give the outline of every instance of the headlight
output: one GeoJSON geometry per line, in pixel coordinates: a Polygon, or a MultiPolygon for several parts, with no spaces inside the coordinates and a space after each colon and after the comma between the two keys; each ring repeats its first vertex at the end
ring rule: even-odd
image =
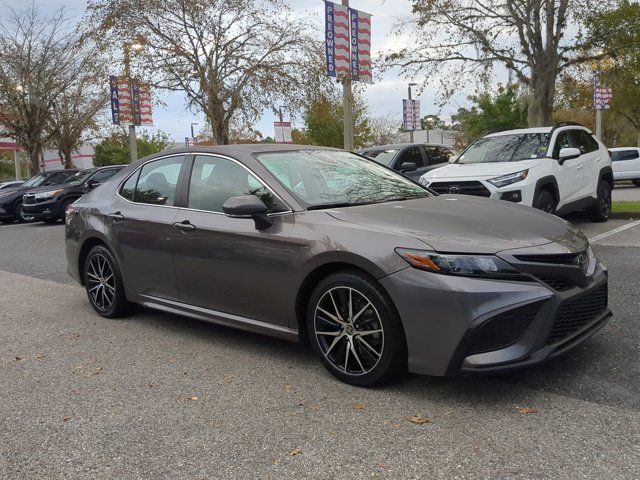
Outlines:
{"type": "Polygon", "coordinates": [[[515,183],[519,182],[526,179],[528,175],[528,169],[523,171],[494,178],[488,180],[490,183],[499,188],[515,183]]]}
{"type": "Polygon", "coordinates": [[[503,260],[492,255],[463,255],[441,254],[429,251],[397,248],[396,252],[408,262],[414,268],[440,274],[462,276],[500,279],[523,280],[528,280],[528,277],[503,260]]]}
{"type": "Polygon", "coordinates": [[[430,182],[424,177],[420,177],[419,180],[419,182],[422,186],[427,187],[429,186],[430,182]]]}
{"type": "Polygon", "coordinates": [[[64,191],[60,189],[56,190],[53,190],[44,192],[36,193],[35,196],[36,199],[41,199],[53,197],[58,195],[64,191]]]}

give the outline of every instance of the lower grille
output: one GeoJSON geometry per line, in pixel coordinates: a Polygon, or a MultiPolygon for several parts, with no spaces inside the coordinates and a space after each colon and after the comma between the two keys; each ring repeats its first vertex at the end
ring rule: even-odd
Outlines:
{"type": "Polygon", "coordinates": [[[523,335],[536,316],[544,301],[540,301],[510,310],[500,314],[486,321],[475,330],[468,348],[468,355],[506,348],[519,340],[523,335]]]}
{"type": "Polygon", "coordinates": [[[491,193],[480,181],[462,181],[460,182],[434,182],[429,185],[429,188],[439,194],[462,194],[486,197],[490,197],[491,193]]]}
{"type": "Polygon", "coordinates": [[[538,276],[538,279],[550,287],[557,291],[565,291],[574,288],[576,284],[567,279],[562,278],[546,277],[538,276]]]}
{"type": "Polygon", "coordinates": [[[606,309],[608,304],[608,295],[607,284],[604,284],[588,294],[576,299],[566,302],[561,305],[552,329],[547,339],[547,344],[554,344],[570,336],[585,326],[589,323],[606,309]]]}

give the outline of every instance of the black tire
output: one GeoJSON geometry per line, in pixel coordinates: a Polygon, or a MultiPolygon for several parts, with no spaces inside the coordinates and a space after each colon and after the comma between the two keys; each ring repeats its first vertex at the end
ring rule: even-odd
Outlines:
{"type": "Polygon", "coordinates": [[[407,363],[406,342],[400,318],[389,296],[375,280],[365,274],[355,271],[342,271],[333,274],[321,281],[311,295],[307,309],[307,331],[314,350],[330,373],[342,381],[352,385],[363,387],[377,385],[402,377],[406,370],[407,363]],[[327,308],[333,308],[335,321],[325,314],[327,308]],[[351,316],[347,307],[351,301],[351,316]]]}
{"type": "Polygon", "coordinates": [[[545,190],[540,190],[534,199],[533,203],[533,207],[551,214],[555,214],[556,210],[557,204],[553,196],[549,191],[545,190]]]}
{"type": "Polygon", "coordinates": [[[611,212],[612,197],[611,192],[611,185],[605,180],[601,180],[598,186],[597,195],[597,202],[587,210],[592,221],[597,222],[603,222],[607,221],[611,212]]]}
{"type": "Polygon", "coordinates": [[[83,277],[86,291],[91,305],[98,314],[106,318],[118,318],[130,315],[134,309],[135,305],[126,299],[123,282],[117,262],[109,250],[101,244],[92,248],[86,258],[83,268],[83,277]]]}
{"type": "Polygon", "coordinates": [[[636,186],[640,187],[640,179],[633,179],[632,181],[635,186],[636,184],[636,186]]]}
{"type": "Polygon", "coordinates": [[[18,222],[21,223],[32,223],[36,221],[35,217],[29,216],[24,213],[23,208],[23,204],[22,200],[18,200],[16,203],[15,208],[15,216],[18,222]]]}

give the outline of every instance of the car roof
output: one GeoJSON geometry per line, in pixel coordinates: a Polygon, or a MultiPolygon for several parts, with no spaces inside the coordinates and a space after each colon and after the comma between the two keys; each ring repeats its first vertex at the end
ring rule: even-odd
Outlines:
{"type": "Polygon", "coordinates": [[[590,129],[581,125],[573,124],[562,124],[555,127],[536,127],[530,128],[512,129],[495,132],[485,135],[484,139],[485,138],[495,137],[507,135],[537,134],[547,134],[551,133],[555,130],[575,129],[584,130],[591,134],[592,133],[590,129]]]}
{"type": "Polygon", "coordinates": [[[415,143],[401,143],[381,145],[362,148],[357,150],[358,152],[371,151],[385,150],[398,149],[411,146],[430,146],[443,147],[448,149],[450,148],[443,144],[427,143],[413,142],[415,143]]]}

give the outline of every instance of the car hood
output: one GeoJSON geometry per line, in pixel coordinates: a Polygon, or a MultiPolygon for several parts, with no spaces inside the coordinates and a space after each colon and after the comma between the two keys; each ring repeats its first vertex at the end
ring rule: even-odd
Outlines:
{"type": "Polygon", "coordinates": [[[557,252],[570,253],[583,250],[588,246],[588,240],[579,229],[558,217],[524,206],[503,201],[471,196],[442,195],[426,198],[333,209],[326,212],[335,219],[413,237],[427,244],[431,249],[442,252],[493,254],[506,250],[531,247],[554,243],[558,245],[557,252]]]}
{"type": "Polygon", "coordinates": [[[515,162],[499,162],[471,164],[449,164],[441,168],[430,171],[422,177],[428,180],[433,181],[442,179],[463,178],[470,178],[479,179],[492,178],[503,175],[519,172],[540,165],[543,160],[536,159],[530,160],[523,160],[515,162]]]}

